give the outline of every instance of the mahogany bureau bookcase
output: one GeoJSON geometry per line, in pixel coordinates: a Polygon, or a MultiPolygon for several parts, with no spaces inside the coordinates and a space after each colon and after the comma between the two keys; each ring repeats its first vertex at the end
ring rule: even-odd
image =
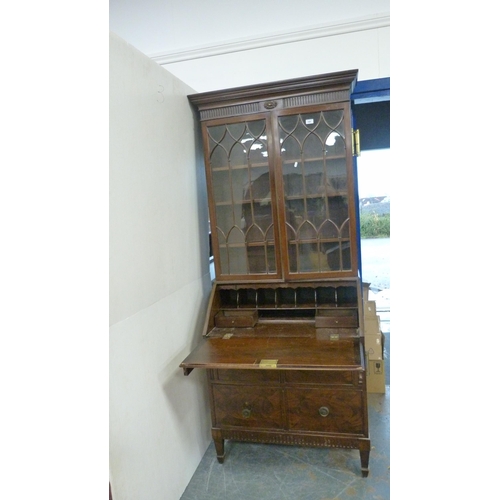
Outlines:
{"type": "Polygon", "coordinates": [[[187,376],[194,368],[206,369],[212,420],[212,433],[219,462],[224,462],[224,440],[359,449],[362,475],[367,477],[370,448],[363,335],[362,293],[359,271],[359,234],[356,180],[353,170],[353,143],[356,137],[352,130],[350,98],[357,78],[357,70],[196,94],[187,96],[199,115],[203,139],[215,270],[216,274],[200,343],[180,365],[187,376]]]}

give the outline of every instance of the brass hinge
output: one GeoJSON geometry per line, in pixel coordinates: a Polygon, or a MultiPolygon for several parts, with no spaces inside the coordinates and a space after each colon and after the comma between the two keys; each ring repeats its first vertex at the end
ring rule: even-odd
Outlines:
{"type": "Polygon", "coordinates": [[[264,369],[269,369],[269,368],[273,369],[277,368],[278,360],[270,359],[262,359],[259,364],[259,368],[264,369]]]}
{"type": "Polygon", "coordinates": [[[352,132],[352,152],[353,156],[360,156],[360,134],[359,129],[353,129],[352,132]]]}

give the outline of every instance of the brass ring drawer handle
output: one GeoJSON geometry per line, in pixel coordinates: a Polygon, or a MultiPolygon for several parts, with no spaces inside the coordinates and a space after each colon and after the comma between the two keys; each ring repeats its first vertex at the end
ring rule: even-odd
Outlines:
{"type": "Polygon", "coordinates": [[[319,408],[319,412],[320,416],[324,417],[328,416],[329,412],[329,408],[324,406],[319,408]]]}
{"type": "Polygon", "coordinates": [[[251,409],[247,408],[245,408],[242,410],[242,414],[244,418],[249,418],[251,414],[251,409]]]}

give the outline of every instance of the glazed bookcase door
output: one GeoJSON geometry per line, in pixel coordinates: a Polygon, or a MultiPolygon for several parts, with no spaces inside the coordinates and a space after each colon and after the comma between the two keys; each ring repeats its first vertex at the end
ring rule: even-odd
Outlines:
{"type": "Polygon", "coordinates": [[[208,189],[210,204],[214,258],[216,273],[219,280],[258,279],[276,279],[281,273],[280,254],[276,244],[277,240],[276,207],[274,200],[275,187],[270,149],[269,117],[261,115],[235,119],[216,120],[204,124],[203,131],[204,135],[208,189]]]}
{"type": "Polygon", "coordinates": [[[357,276],[356,228],[353,196],[352,151],[350,113],[348,104],[338,104],[325,107],[305,108],[281,112],[277,117],[276,134],[279,139],[279,189],[283,196],[281,207],[281,231],[285,238],[284,264],[286,277],[291,279],[357,276]]]}

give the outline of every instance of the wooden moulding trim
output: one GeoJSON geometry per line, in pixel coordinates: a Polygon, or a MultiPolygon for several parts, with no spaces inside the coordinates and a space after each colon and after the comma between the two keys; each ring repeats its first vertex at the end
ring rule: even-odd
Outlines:
{"type": "Polygon", "coordinates": [[[292,281],[288,282],[284,281],[268,283],[264,282],[250,282],[244,281],[236,283],[237,282],[217,282],[219,289],[239,290],[237,289],[272,288],[288,288],[292,289],[306,287],[304,288],[325,287],[343,287],[348,286],[357,288],[358,278],[330,278],[327,280],[314,280],[292,281]]]}
{"type": "Polygon", "coordinates": [[[390,13],[386,12],[373,16],[366,16],[354,19],[346,20],[334,24],[330,23],[306,27],[301,29],[281,31],[260,36],[228,40],[215,44],[198,46],[172,51],[165,51],[147,55],[160,65],[166,65],[178,62],[193,60],[233,53],[298,42],[371,30],[390,27],[390,13]]]}
{"type": "MultiPolygon", "coordinates": [[[[285,109],[318,104],[338,102],[348,101],[350,98],[350,94],[349,90],[339,90],[341,91],[318,93],[310,93],[302,95],[291,96],[280,100],[279,108],[285,109]]],[[[265,106],[263,101],[258,102],[248,103],[237,105],[204,109],[200,110],[200,116],[201,120],[207,120],[227,117],[236,115],[253,114],[266,111],[265,106]]]]}
{"type": "Polygon", "coordinates": [[[201,111],[200,116],[202,120],[212,119],[225,117],[235,115],[247,114],[251,114],[258,113],[260,109],[259,103],[257,102],[255,103],[244,104],[242,105],[228,106],[220,108],[215,108],[201,111]]]}
{"type": "Polygon", "coordinates": [[[298,78],[235,88],[188,95],[188,99],[191,103],[197,106],[200,111],[213,108],[219,108],[237,104],[241,105],[261,100],[267,100],[279,98],[287,98],[315,93],[339,92],[348,99],[354,88],[357,79],[358,69],[298,78]]]}
{"type": "Polygon", "coordinates": [[[354,449],[363,449],[367,445],[363,442],[369,439],[363,436],[356,437],[352,436],[316,435],[311,434],[307,435],[276,431],[233,430],[225,429],[221,429],[222,439],[232,439],[236,441],[244,441],[276,444],[289,445],[293,445],[341,448],[354,449]]]}

